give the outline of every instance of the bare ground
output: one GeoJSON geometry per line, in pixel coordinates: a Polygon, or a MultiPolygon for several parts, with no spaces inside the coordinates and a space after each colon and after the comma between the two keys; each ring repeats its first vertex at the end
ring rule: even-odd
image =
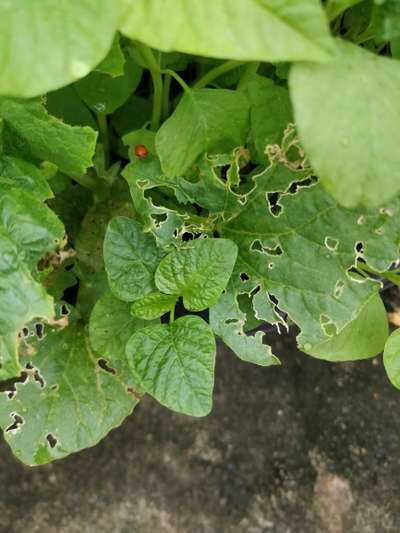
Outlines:
{"type": "Polygon", "coordinates": [[[282,357],[283,366],[266,369],[244,364],[226,349],[219,349],[214,411],[208,418],[197,420],[170,413],[148,397],[122,427],[114,431],[98,446],[46,467],[29,469],[19,464],[4,443],[0,444],[1,461],[0,476],[0,532],[17,533],[100,533],[104,532],[133,533],[239,532],[254,533],[376,533],[400,531],[400,463],[399,448],[400,426],[400,395],[387,381],[380,360],[334,365],[309,358],[297,352],[293,338],[282,339],[275,336],[275,349],[282,357]]]}

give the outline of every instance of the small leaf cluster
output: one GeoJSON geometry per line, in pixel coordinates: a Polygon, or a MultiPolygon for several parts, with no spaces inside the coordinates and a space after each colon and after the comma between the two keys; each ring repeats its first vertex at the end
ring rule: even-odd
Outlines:
{"type": "Polygon", "coordinates": [[[0,367],[0,426],[14,454],[27,465],[41,465],[94,445],[129,416],[145,394],[177,413],[198,417],[211,413],[218,342],[223,342],[242,361],[267,367],[281,363],[270,345],[269,332],[298,327],[297,345],[307,355],[332,362],[365,359],[384,352],[384,366],[394,386],[400,388],[399,330],[389,335],[387,315],[380,293],[388,285],[400,286],[399,252],[400,236],[400,13],[398,0],[112,0],[28,1],[0,2],[0,367]]]}

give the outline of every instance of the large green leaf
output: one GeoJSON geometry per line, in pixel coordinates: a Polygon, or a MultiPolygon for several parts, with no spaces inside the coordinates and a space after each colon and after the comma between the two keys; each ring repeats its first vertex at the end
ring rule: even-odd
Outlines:
{"type": "Polygon", "coordinates": [[[94,307],[90,317],[89,330],[91,345],[97,353],[107,360],[108,366],[114,370],[116,374],[123,382],[132,387],[137,385],[129,368],[126,353],[126,344],[135,331],[149,325],[149,322],[133,317],[130,312],[130,304],[122,301],[118,299],[109,292],[106,292],[98,301],[94,307]]]}
{"type": "Polygon", "coordinates": [[[207,323],[199,317],[193,316],[185,316],[172,323],[148,327],[135,333],[127,343],[127,354],[130,365],[142,388],[163,405],[175,411],[192,416],[205,416],[210,412],[212,405],[212,394],[214,382],[214,373],[216,346],[213,334],[207,323]]]}
{"type": "MultiPolygon", "coordinates": [[[[288,185],[287,193],[280,196],[277,203],[278,212],[271,210],[269,191],[274,190],[274,176],[280,167],[272,167],[255,179],[256,186],[246,199],[240,213],[221,227],[221,235],[232,240],[239,246],[239,254],[232,280],[239,292],[250,292],[258,286],[274,295],[279,302],[279,306],[303,330],[298,342],[302,348],[307,343],[312,346],[339,332],[357,317],[376,289],[374,284],[353,275],[348,271],[355,265],[357,255],[363,258],[373,268],[384,272],[398,257],[398,241],[400,234],[398,214],[399,202],[394,202],[387,211],[347,210],[341,207],[318,185],[307,187],[288,185]]],[[[296,182],[296,172],[292,172],[292,179],[296,182]]]]}
{"type": "Polygon", "coordinates": [[[238,92],[221,89],[197,89],[186,92],[172,115],[161,127],[156,136],[156,148],[161,161],[161,165],[166,175],[170,177],[183,175],[203,152],[213,153],[228,152],[246,141],[248,126],[248,102],[244,95],[238,92]]]}
{"type": "Polygon", "coordinates": [[[206,56],[243,60],[278,61],[313,60],[319,61],[328,59],[331,46],[326,20],[319,0],[228,0],[126,0],[131,5],[122,24],[122,32],[129,37],[142,41],[155,48],[165,51],[177,51],[206,56]]]}
{"type": "Polygon", "coordinates": [[[387,341],[384,350],[384,356],[383,358],[385,369],[389,378],[392,383],[396,388],[400,389],[400,329],[396,329],[390,336],[387,341]]]}
{"type": "Polygon", "coordinates": [[[386,311],[382,301],[378,293],[373,293],[360,312],[356,319],[348,324],[341,332],[314,346],[303,346],[303,351],[315,357],[331,361],[347,361],[363,359],[375,356],[383,350],[388,334],[388,323],[386,311]]]}
{"type": "Polygon", "coordinates": [[[61,87],[84,76],[105,57],[111,45],[121,12],[121,1],[117,0],[110,2],[106,0],[37,0],[33,3],[29,0],[20,0],[16,2],[1,1],[0,6],[0,69],[2,73],[0,84],[0,94],[25,97],[32,97],[61,87]]]}
{"type": "Polygon", "coordinates": [[[244,361],[264,366],[279,364],[279,360],[273,355],[270,347],[263,343],[264,333],[259,331],[252,335],[246,335],[244,328],[246,321],[246,314],[240,310],[236,295],[233,290],[227,290],[210,310],[210,325],[213,330],[238,357],[244,361]]]}
{"type": "Polygon", "coordinates": [[[139,223],[126,217],[114,217],[108,226],[104,243],[104,260],[111,290],[120,299],[126,301],[133,301],[141,298],[155,289],[154,274],[163,253],[158,249],[153,237],[149,234],[144,233],[139,223]]]}
{"type": "Polygon", "coordinates": [[[21,369],[18,358],[18,344],[17,333],[9,333],[9,334],[0,336],[0,381],[10,379],[19,376],[21,369]]]}
{"type": "Polygon", "coordinates": [[[108,74],[102,72],[94,71],[84,78],[78,81],[75,85],[77,92],[85,103],[94,111],[101,114],[110,114],[124,104],[135,91],[141,79],[142,74],[142,70],[133,60],[129,59],[126,61],[123,75],[114,77],[108,74]]]}
{"type": "Polygon", "coordinates": [[[400,189],[400,183],[397,176],[400,165],[400,152],[397,147],[400,136],[400,62],[375,55],[352,44],[337,40],[336,59],[325,65],[305,63],[293,65],[290,75],[290,85],[296,120],[301,140],[316,172],[329,192],[345,206],[353,206],[359,203],[369,206],[382,205],[400,189]]]}
{"type": "Polygon", "coordinates": [[[61,171],[71,175],[84,173],[92,164],[97,135],[90,127],[72,127],[49,115],[39,100],[22,101],[0,97],[0,116],[4,119],[8,136],[8,148],[16,152],[16,157],[21,157],[21,153],[27,154],[38,161],[49,161],[57,165],[61,171]]]}
{"type": "Polygon", "coordinates": [[[52,198],[53,194],[43,171],[32,164],[26,161],[13,157],[2,155],[0,158],[0,178],[6,178],[10,184],[12,184],[26,191],[39,200],[43,201],[52,198]]]}
{"type": "Polygon", "coordinates": [[[255,148],[256,158],[258,162],[266,164],[267,158],[265,150],[268,144],[273,144],[280,143],[285,129],[288,125],[288,123],[293,122],[291,105],[287,88],[276,85],[272,80],[261,76],[255,75],[249,82],[246,87],[246,92],[248,96],[250,104],[251,135],[255,148]]]}
{"type": "Polygon", "coordinates": [[[98,364],[98,357],[91,351],[84,326],[78,322],[73,322],[63,330],[47,332],[45,327],[45,337],[41,340],[32,343],[31,347],[36,353],[32,360],[33,370],[29,371],[26,382],[15,384],[15,393],[4,392],[0,397],[0,422],[5,438],[18,458],[25,463],[32,466],[43,464],[96,444],[100,440],[112,429],[118,426],[132,411],[137,401],[128,391],[124,383],[116,376],[102,369],[98,364]],[[12,429],[13,423],[19,419],[22,421],[12,429]]]}
{"type": "Polygon", "coordinates": [[[193,311],[201,311],[215,304],[221,295],[229,280],[237,257],[237,247],[233,242],[226,239],[213,239],[212,238],[191,241],[184,247],[168,254],[161,262],[157,269],[155,279],[158,289],[164,293],[183,297],[183,302],[186,309],[193,311]]]}

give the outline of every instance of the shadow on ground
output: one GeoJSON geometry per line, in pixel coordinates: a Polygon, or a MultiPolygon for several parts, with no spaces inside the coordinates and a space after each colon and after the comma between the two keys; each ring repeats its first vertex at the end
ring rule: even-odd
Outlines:
{"type": "Polygon", "coordinates": [[[282,339],[275,337],[275,351],[282,356],[283,366],[266,369],[244,364],[224,348],[219,350],[213,413],[205,419],[195,420],[168,412],[147,398],[130,418],[95,448],[42,468],[27,469],[13,459],[7,446],[1,442],[0,499],[0,532],[82,533],[162,533],[234,533],[290,533],[376,533],[400,531],[400,469],[399,450],[400,428],[400,393],[392,389],[385,376],[380,360],[332,365],[309,358],[296,351],[293,338],[282,339]]]}

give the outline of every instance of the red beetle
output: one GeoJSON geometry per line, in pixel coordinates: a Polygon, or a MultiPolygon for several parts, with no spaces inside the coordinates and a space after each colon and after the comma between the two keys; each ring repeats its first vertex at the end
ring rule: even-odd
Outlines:
{"type": "Polygon", "coordinates": [[[135,146],[134,150],[135,156],[139,158],[139,159],[143,159],[147,157],[149,153],[149,152],[145,145],[139,144],[135,146]]]}

